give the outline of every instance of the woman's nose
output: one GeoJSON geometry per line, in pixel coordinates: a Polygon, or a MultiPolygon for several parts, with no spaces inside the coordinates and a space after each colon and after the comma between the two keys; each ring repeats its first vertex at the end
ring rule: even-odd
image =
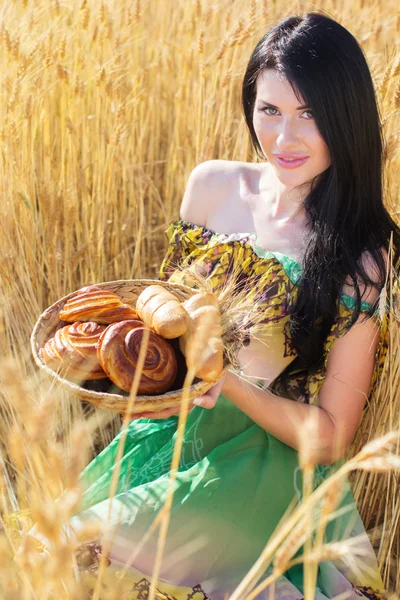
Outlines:
{"type": "Polygon", "coordinates": [[[279,148],[283,150],[290,149],[290,147],[297,145],[299,140],[298,132],[297,128],[295,124],[292,120],[288,119],[282,119],[278,126],[278,131],[277,144],[279,148]]]}

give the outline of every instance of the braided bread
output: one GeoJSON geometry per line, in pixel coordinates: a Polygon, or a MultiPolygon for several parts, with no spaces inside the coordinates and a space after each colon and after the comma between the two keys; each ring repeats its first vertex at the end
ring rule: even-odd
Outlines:
{"type": "MultiPolygon", "coordinates": [[[[123,390],[130,391],[137,365],[144,329],[148,328],[141,320],[128,320],[109,325],[100,336],[97,349],[98,358],[105,372],[112,381],[123,390]]],[[[149,341],[143,369],[137,394],[161,394],[171,389],[177,375],[177,358],[173,348],[169,342],[150,329],[149,341]]]]}
{"type": "Polygon", "coordinates": [[[96,286],[89,286],[81,289],[74,296],[68,300],[59,314],[60,319],[67,322],[84,321],[94,321],[100,324],[108,324],[129,319],[137,319],[137,311],[132,307],[123,303],[117,295],[110,291],[104,290],[96,286]]]}
{"type": "Polygon", "coordinates": [[[93,322],[77,323],[71,325],[67,325],[57,330],[54,336],[47,341],[43,348],[42,355],[45,362],[52,369],[59,372],[68,379],[76,381],[105,379],[107,376],[100,364],[97,355],[97,343],[100,336],[107,327],[93,322]]]}

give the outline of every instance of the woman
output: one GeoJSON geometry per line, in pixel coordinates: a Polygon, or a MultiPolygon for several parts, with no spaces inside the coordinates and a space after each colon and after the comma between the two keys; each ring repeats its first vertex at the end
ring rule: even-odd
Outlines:
{"type": "MultiPolygon", "coordinates": [[[[167,229],[170,245],[160,271],[161,280],[186,281],[178,266],[206,266],[209,280],[216,292],[236,264],[258,292],[266,316],[248,345],[240,350],[242,377],[230,370],[204,397],[197,399],[188,419],[158,588],[172,597],[220,600],[230,595],[259,556],[288,507],[301,497],[302,484],[298,456],[305,419],[318,415],[318,428],[308,440],[308,450],[316,465],[316,484],[341,463],[360,423],[368,392],[379,371],[378,354],[384,356],[385,337],[375,308],[386,278],[387,249],[392,232],[397,263],[400,235],[382,202],[382,144],[378,113],[371,76],[362,51],[353,36],[338,23],[321,14],[310,13],[302,17],[288,17],[271,29],[258,43],[250,59],[243,81],[243,111],[260,163],[210,161],[196,166],[189,179],[178,219],[167,229]]],[[[164,504],[177,423],[176,408],[156,415],[143,413],[129,427],[117,493],[113,499],[111,521],[117,528],[110,559],[116,565],[125,563],[164,504]]],[[[346,590],[348,598],[380,596],[370,588],[382,587],[373,552],[365,535],[364,545],[366,569],[360,575],[327,560],[319,565],[316,598],[331,598],[346,590]]],[[[109,489],[120,433],[81,474],[85,490],[79,512],[72,518],[72,526],[78,530],[87,519],[108,519],[109,489]]],[[[364,532],[349,486],[344,487],[341,504],[349,509],[328,526],[326,541],[364,532]]],[[[155,533],[132,563],[137,597],[146,597],[158,541],[155,533]]],[[[276,598],[303,598],[302,566],[290,568],[275,584],[276,598]]],[[[270,587],[257,598],[270,598],[270,587]]]]}

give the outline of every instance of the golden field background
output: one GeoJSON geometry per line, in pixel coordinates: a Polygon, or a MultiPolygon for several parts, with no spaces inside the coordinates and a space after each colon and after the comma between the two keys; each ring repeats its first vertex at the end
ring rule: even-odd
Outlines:
{"type": "MultiPolygon", "coordinates": [[[[366,55],[376,84],[388,147],[386,172],[387,206],[399,222],[400,11],[394,0],[383,3],[366,0],[313,3],[254,0],[118,0],[103,2],[92,0],[3,0],[1,4],[0,191],[1,395],[0,439],[5,460],[0,463],[2,512],[8,512],[51,503],[95,453],[112,439],[122,423],[113,414],[86,407],[58,390],[46,387],[32,363],[28,339],[39,314],[57,299],[87,283],[156,276],[166,248],[164,232],[169,222],[176,218],[188,175],[197,163],[214,158],[256,162],[241,113],[240,90],[244,70],[253,47],[269,27],[287,15],[314,9],[324,11],[347,27],[361,43],[366,55]],[[82,427],[82,416],[90,425],[90,436],[82,427]]],[[[377,529],[370,534],[379,558],[384,581],[400,594],[400,472],[360,471],[353,476],[354,491],[366,528],[377,529]]],[[[399,334],[395,306],[390,316],[391,332],[389,360],[353,446],[353,453],[369,440],[400,427],[399,334]]],[[[24,593],[29,594],[30,585],[24,580],[24,593]]]]}

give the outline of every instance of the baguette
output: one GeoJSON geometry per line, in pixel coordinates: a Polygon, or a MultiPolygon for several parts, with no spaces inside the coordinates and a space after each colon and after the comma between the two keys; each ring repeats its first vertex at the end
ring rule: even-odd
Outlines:
{"type": "Polygon", "coordinates": [[[196,372],[196,376],[208,382],[215,381],[220,375],[223,369],[223,349],[221,319],[218,302],[214,295],[208,292],[199,292],[182,304],[190,318],[188,330],[179,338],[179,343],[182,353],[186,355],[186,350],[194,340],[199,327],[207,326],[208,341],[204,359],[200,367],[196,372]]]}
{"type": "Polygon", "coordinates": [[[177,338],[183,335],[187,331],[188,325],[188,314],[182,305],[173,294],[163,287],[158,285],[150,285],[141,293],[137,300],[136,309],[139,318],[159,335],[167,339],[177,338]]]}

